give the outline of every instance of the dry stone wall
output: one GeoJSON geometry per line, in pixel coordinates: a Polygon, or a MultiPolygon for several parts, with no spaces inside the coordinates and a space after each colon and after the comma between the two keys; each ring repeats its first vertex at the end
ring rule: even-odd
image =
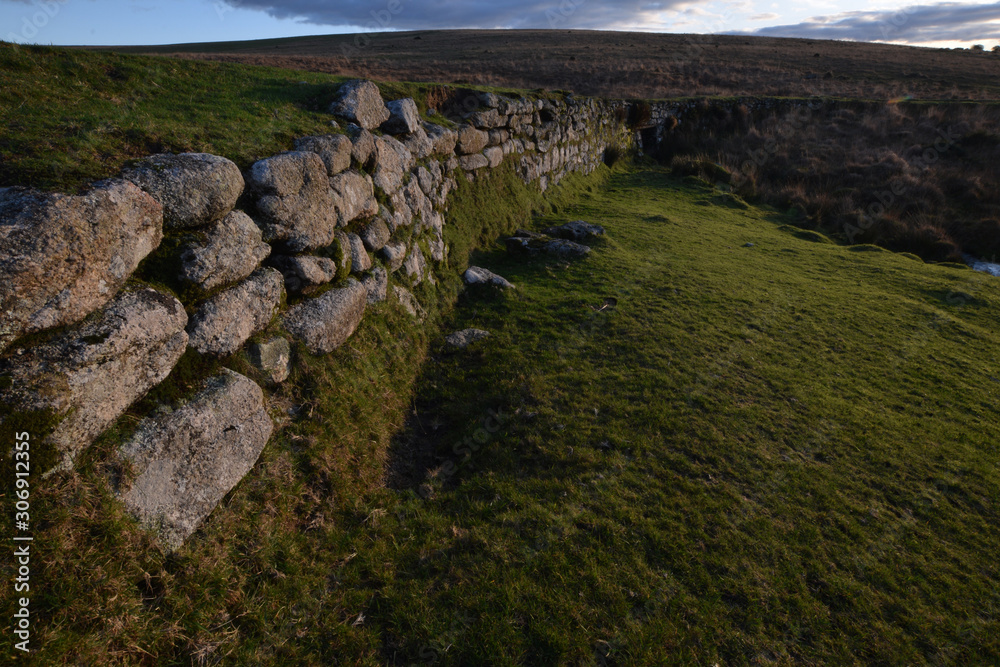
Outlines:
{"type": "MultiPolygon", "coordinates": [[[[472,181],[508,162],[525,183],[536,183],[543,191],[572,172],[592,173],[610,148],[625,152],[633,143],[624,102],[587,99],[555,101],[477,94],[459,122],[426,123],[411,98],[385,102],[372,82],[345,83],[329,111],[347,125],[343,134],[299,138],[291,151],[260,160],[243,173],[228,158],[206,154],[156,155],[139,161],[80,196],[39,193],[21,188],[0,189],[0,421],[44,413],[56,423],[45,443],[57,453],[56,467],[68,468],[127,409],[166,378],[187,350],[220,358],[243,351],[270,384],[285,381],[294,360],[290,339],[302,343],[313,355],[331,353],[351,337],[369,309],[388,299],[419,320],[425,310],[409,289],[447,269],[449,198],[461,174],[472,181]],[[165,229],[195,232],[174,261],[177,281],[190,287],[183,297],[127,282],[143,258],[156,256],[165,229]],[[261,343],[248,341],[276,321],[284,334],[261,343]],[[288,294],[300,301],[286,309],[288,294]]],[[[135,517],[158,532],[167,548],[177,548],[252,467],[273,431],[263,390],[250,379],[228,370],[207,380],[200,392],[177,410],[154,410],[118,452],[133,473],[115,482],[119,498],[135,517]]]]}

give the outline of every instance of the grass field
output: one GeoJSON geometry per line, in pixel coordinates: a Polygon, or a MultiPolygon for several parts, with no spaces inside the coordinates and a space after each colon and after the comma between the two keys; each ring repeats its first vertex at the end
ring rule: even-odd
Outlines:
{"type": "MultiPolygon", "coordinates": [[[[367,320],[352,343],[327,359],[308,360],[284,398],[302,407],[252,472],[179,554],[165,557],[108,500],[99,483],[100,445],[77,476],[61,478],[46,493],[48,526],[35,540],[43,552],[40,664],[540,664],[585,665],[682,664],[990,664],[1000,659],[998,406],[997,327],[1000,285],[991,277],[866,246],[842,247],[692,178],[678,180],[662,167],[646,164],[571,182],[560,200],[530,223],[513,217],[497,224],[543,226],[578,218],[605,225],[608,234],[585,260],[515,259],[490,242],[472,258],[518,285],[512,293],[466,290],[426,335],[390,308],[367,320]],[[469,326],[487,329],[493,336],[461,352],[444,349],[442,334],[469,326]]],[[[482,180],[460,191],[456,212],[489,221],[494,186],[482,180]]]]}

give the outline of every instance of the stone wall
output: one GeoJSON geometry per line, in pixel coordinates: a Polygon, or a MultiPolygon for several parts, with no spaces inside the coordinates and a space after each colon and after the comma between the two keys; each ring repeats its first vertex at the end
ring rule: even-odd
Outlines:
{"type": "MultiPolygon", "coordinates": [[[[0,418],[9,425],[46,424],[44,447],[54,458],[33,457],[37,474],[67,468],[128,409],[168,376],[187,350],[219,359],[243,351],[269,382],[281,383],[288,377],[293,359],[291,340],[300,341],[311,354],[328,354],[349,339],[373,305],[391,298],[416,317],[422,311],[410,288],[448,269],[444,229],[449,223],[449,197],[460,176],[474,180],[508,162],[525,183],[537,183],[543,191],[573,171],[590,173],[600,165],[608,148],[627,151],[633,143],[625,102],[572,99],[564,101],[514,99],[476,92],[459,116],[439,124],[424,122],[411,98],[385,103],[374,83],[354,80],[343,85],[329,111],[345,125],[343,133],[299,138],[293,150],[258,161],[244,173],[227,158],[206,154],[154,155],[130,165],[119,177],[96,183],[83,195],[46,194],[20,188],[0,188],[0,418]],[[185,288],[170,293],[129,280],[145,257],[167,268],[185,288]],[[284,334],[251,344],[250,339],[277,319],[284,334]],[[163,236],[185,240],[168,251],[163,236]],[[287,295],[296,295],[297,304],[286,309],[287,295]]],[[[263,390],[251,379],[228,370],[213,377],[179,409],[154,410],[118,450],[131,474],[115,483],[119,498],[134,516],[157,531],[168,548],[178,547],[254,464],[273,432],[263,390]]]]}

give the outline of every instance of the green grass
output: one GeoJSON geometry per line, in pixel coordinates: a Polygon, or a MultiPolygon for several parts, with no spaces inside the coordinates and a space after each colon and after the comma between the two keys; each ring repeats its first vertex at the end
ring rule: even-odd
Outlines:
{"type": "MultiPolygon", "coordinates": [[[[208,63],[47,47],[21,46],[0,42],[0,187],[20,185],[75,193],[92,181],[116,175],[127,161],[160,152],[206,152],[226,156],[245,169],[257,160],[291,148],[296,137],[334,132],[327,110],[343,76],[223,63],[208,63]]],[[[380,85],[386,100],[412,96],[425,114],[428,84],[390,83],[380,85]]]]}
{"type": "Polygon", "coordinates": [[[801,235],[770,213],[702,205],[713,193],[684,186],[657,168],[618,175],[607,189],[537,226],[579,217],[606,225],[609,235],[588,259],[563,266],[544,260],[522,261],[491,250],[476,259],[520,286],[514,294],[468,293],[453,316],[451,329],[475,326],[494,336],[462,353],[436,348],[417,390],[416,415],[397,453],[414,471],[431,470],[412,497],[386,497],[382,521],[358,544],[354,585],[374,588],[365,625],[378,625],[385,660],[435,655],[445,664],[988,664],[1000,659],[998,566],[997,349],[996,322],[1000,283],[979,273],[922,265],[892,253],[857,253],[801,235]],[[512,417],[474,453],[468,444],[492,409],[512,417]]]}
{"type": "Polygon", "coordinates": [[[1000,659],[998,411],[999,283],[985,274],[920,263],[890,252],[856,252],[800,232],[771,211],[713,204],[719,193],[647,165],[570,180],[546,209],[535,190],[519,188],[509,172],[461,186],[451,213],[459,244],[491,239],[472,259],[515,282],[517,291],[465,290],[451,311],[463,262],[443,271],[440,287],[417,289],[433,312],[425,329],[388,304],[376,309],[346,346],[324,359],[303,354],[293,379],[271,399],[284,428],[257,465],[180,552],[166,557],[113,503],[99,480],[114,433],[87,455],[78,475],[58,477],[37,495],[46,518],[38,533],[37,664],[436,664],[991,664],[1000,659]],[[568,262],[508,257],[493,240],[504,229],[528,224],[523,211],[548,211],[529,224],[538,229],[577,218],[603,224],[609,233],[586,259],[568,262]],[[443,334],[472,325],[494,334],[462,352],[443,348],[443,334]]]}

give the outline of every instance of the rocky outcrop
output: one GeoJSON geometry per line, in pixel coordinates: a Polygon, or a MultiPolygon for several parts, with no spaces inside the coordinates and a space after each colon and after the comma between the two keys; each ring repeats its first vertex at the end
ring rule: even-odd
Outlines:
{"type": "Polygon", "coordinates": [[[546,235],[518,230],[518,234],[505,240],[507,251],[518,254],[534,255],[542,253],[565,259],[569,259],[583,257],[592,251],[590,247],[571,241],[563,239],[553,239],[546,235]]]}
{"type": "Polygon", "coordinates": [[[351,80],[342,85],[330,107],[330,113],[347,119],[368,130],[377,128],[390,118],[390,112],[383,100],[377,85],[369,81],[359,80],[351,80]]]}
{"type": "Polygon", "coordinates": [[[158,246],[162,238],[162,206],[132,183],[119,180],[99,182],[83,195],[44,194],[20,188],[0,189],[0,352],[21,335],[77,322],[112,299],[143,258],[158,246]]]}
{"type": "Polygon", "coordinates": [[[0,363],[0,375],[9,378],[10,386],[2,400],[17,411],[52,410],[61,420],[47,439],[60,453],[66,465],[79,455],[133,403],[167,376],[186,349],[188,337],[184,330],[187,317],[181,302],[149,288],[120,295],[90,321],[72,329],[44,344],[30,348],[0,363]]]}
{"type": "Polygon", "coordinates": [[[242,211],[233,211],[207,229],[205,242],[191,244],[181,254],[181,279],[196,284],[202,289],[208,291],[224,285],[236,282],[250,275],[271,252],[270,246],[262,241],[261,229],[242,211]]]}
{"type": "Polygon", "coordinates": [[[274,269],[266,268],[258,271],[241,283],[218,294],[201,305],[188,326],[189,345],[203,354],[225,356],[236,352],[255,333],[265,328],[277,313],[283,293],[284,280],[282,274],[274,269]]]}
{"type": "Polygon", "coordinates": [[[322,135],[320,136],[311,136],[300,138],[295,141],[295,150],[317,153],[326,167],[328,175],[332,177],[350,168],[354,145],[346,135],[322,135]]]}
{"type": "Polygon", "coordinates": [[[250,189],[257,197],[256,205],[263,219],[264,240],[279,243],[292,252],[301,252],[332,244],[338,220],[334,199],[325,165],[316,153],[299,151],[280,154],[257,162],[250,169],[248,180],[250,189]]]}
{"type": "Polygon", "coordinates": [[[308,300],[291,308],[283,318],[284,327],[303,342],[312,354],[326,354],[338,348],[353,334],[363,317],[367,301],[368,292],[360,283],[352,279],[342,288],[335,288],[316,298],[308,300]]]}
{"type": "Polygon", "coordinates": [[[560,239],[547,242],[542,249],[547,254],[561,258],[577,258],[585,256],[591,252],[591,248],[587,246],[571,241],[560,239]]]}
{"type": "Polygon", "coordinates": [[[273,431],[273,424],[264,407],[262,390],[248,378],[225,369],[221,375],[211,378],[203,391],[183,406],[166,415],[141,422],[134,436],[120,447],[120,456],[131,465],[131,474],[117,491],[127,510],[145,526],[156,531],[169,548],[176,549],[192,534],[223,498],[252,468],[273,431]]]}
{"type": "Polygon", "coordinates": [[[122,171],[122,177],[138,186],[148,193],[163,206],[163,220],[166,227],[186,228],[203,226],[220,219],[232,210],[244,188],[244,179],[236,164],[223,157],[202,153],[184,153],[179,155],[159,154],[143,159],[122,171]]]}

